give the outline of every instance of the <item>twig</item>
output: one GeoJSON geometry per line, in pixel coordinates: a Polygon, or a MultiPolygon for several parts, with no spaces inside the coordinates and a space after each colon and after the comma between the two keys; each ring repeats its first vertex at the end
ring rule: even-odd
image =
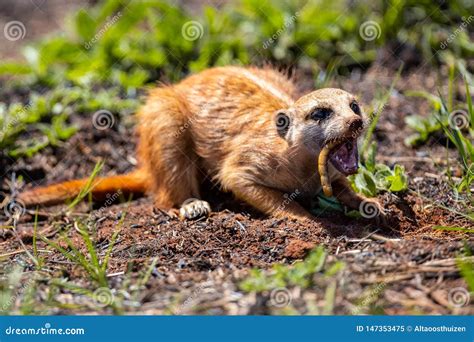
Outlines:
{"type": "MultiPolygon", "coordinates": [[[[19,250],[11,252],[10,252],[3,254],[0,255],[0,258],[6,257],[18,254],[21,254],[27,252],[24,250],[19,250]]],[[[52,253],[52,251],[44,250],[38,250],[38,252],[45,253],[52,253]]]]}
{"type": "MultiPolygon", "coordinates": [[[[381,155],[383,156],[377,156],[377,159],[384,161],[393,162],[393,163],[400,162],[420,162],[438,164],[447,164],[447,160],[446,159],[425,157],[409,156],[385,156],[381,155]]],[[[454,158],[450,160],[454,161],[454,158]]]]}
{"type": "Polygon", "coordinates": [[[402,240],[399,238],[390,238],[383,236],[379,234],[375,234],[374,232],[371,237],[372,239],[387,242],[389,241],[394,242],[398,242],[402,240]]]}
{"type": "Polygon", "coordinates": [[[376,229],[376,230],[370,233],[366,236],[363,238],[362,238],[360,242],[353,247],[356,248],[361,244],[362,244],[362,242],[370,237],[374,234],[376,234],[379,230],[380,229],[376,229]]]}
{"type": "Polygon", "coordinates": [[[469,257],[449,258],[450,259],[435,260],[429,261],[423,264],[423,265],[428,266],[455,266],[457,265],[457,261],[474,262],[474,256],[469,256],[469,257]]]}
{"type": "Polygon", "coordinates": [[[122,271],[120,272],[119,272],[108,274],[105,276],[109,278],[122,275],[126,272],[122,271]]]}

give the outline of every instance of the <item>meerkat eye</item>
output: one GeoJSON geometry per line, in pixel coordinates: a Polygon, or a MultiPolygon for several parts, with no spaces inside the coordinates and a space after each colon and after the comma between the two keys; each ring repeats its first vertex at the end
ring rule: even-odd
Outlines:
{"type": "Polygon", "coordinates": [[[356,101],[352,101],[354,102],[351,102],[350,107],[353,112],[358,115],[361,115],[361,111],[359,106],[356,101]]]}
{"type": "Polygon", "coordinates": [[[326,118],[330,116],[333,112],[333,110],[329,108],[315,108],[317,109],[313,110],[309,116],[312,120],[321,120],[326,118]]]}

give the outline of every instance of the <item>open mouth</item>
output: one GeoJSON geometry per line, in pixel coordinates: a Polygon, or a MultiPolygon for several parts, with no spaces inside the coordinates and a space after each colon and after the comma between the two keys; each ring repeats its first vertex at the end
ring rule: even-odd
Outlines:
{"type": "Polygon", "coordinates": [[[356,173],[358,168],[358,150],[357,143],[356,139],[351,139],[346,141],[345,141],[333,148],[329,153],[329,159],[337,170],[345,175],[350,175],[356,173]]]}

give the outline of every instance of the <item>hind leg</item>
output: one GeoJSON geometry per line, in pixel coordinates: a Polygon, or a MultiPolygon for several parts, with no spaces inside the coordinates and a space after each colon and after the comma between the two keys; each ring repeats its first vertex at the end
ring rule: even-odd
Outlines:
{"type": "Polygon", "coordinates": [[[139,142],[138,151],[140,162],[147,172],[151,176],[149,193],[153,196],[154,203],[157,207],[168,209],[183,206],[182,218],[195,218],[202,215],[206,215],[211,211],[208,203],[200,200],[199,186],[202,175],[198,168],[198,157],[194,151],[194,146],[190,132],[193,117],[187,105],[185,97],[172,87],[163,87],[155,90],[149,97],[148,101],[139,114],[139,142]]]}

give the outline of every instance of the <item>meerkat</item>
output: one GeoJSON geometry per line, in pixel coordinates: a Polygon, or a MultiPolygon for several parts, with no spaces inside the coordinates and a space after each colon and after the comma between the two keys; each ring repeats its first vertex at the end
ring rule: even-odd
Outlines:
{"type": "MultiPolygon", "coordinates": [[[[91,194],[98,199],[119,190],[125,193],[145,193],[152,197],[155,206],[162,209],[178,209],[181,217],[191,220],[211,213],[211,206],[200,197],[200,184],[205,177],[210,177],[222,188],[265,214],[292,219],[315,219],[304,204],[321,190],[321,178],[318,169],[318,157],[322,149],[330,143],[333,148],[328,152],[327,179],[330,184],[333,195],[344,205],[352,209],[358,209],[363,201],[369,201],[376,206],[380,215],[385,215],[382,206],[374,199],[366,199],[353,191],[346,177],[357,172],[358,166],[357,139],[365,126],[364,115],[360,105],[353,95],[340,89],[328,88],[316,90],[298,98],[295,83],[286,76],[270,68],[228,66],[212,68],[190,76],[176,85],[161,86],[151,91],[146,102],[137,113],[139,138],[137,150],[139,163],[137,169],[129,174],[94,179],[91,194]],[[298,193],[297,200],[287,200],[289,194],[298,193]]],[[[28,206],[57,204],[77,196],[88,180],[82,179],[44,187],[34,188],[19,195],[18,199],[28,206]]]]}

